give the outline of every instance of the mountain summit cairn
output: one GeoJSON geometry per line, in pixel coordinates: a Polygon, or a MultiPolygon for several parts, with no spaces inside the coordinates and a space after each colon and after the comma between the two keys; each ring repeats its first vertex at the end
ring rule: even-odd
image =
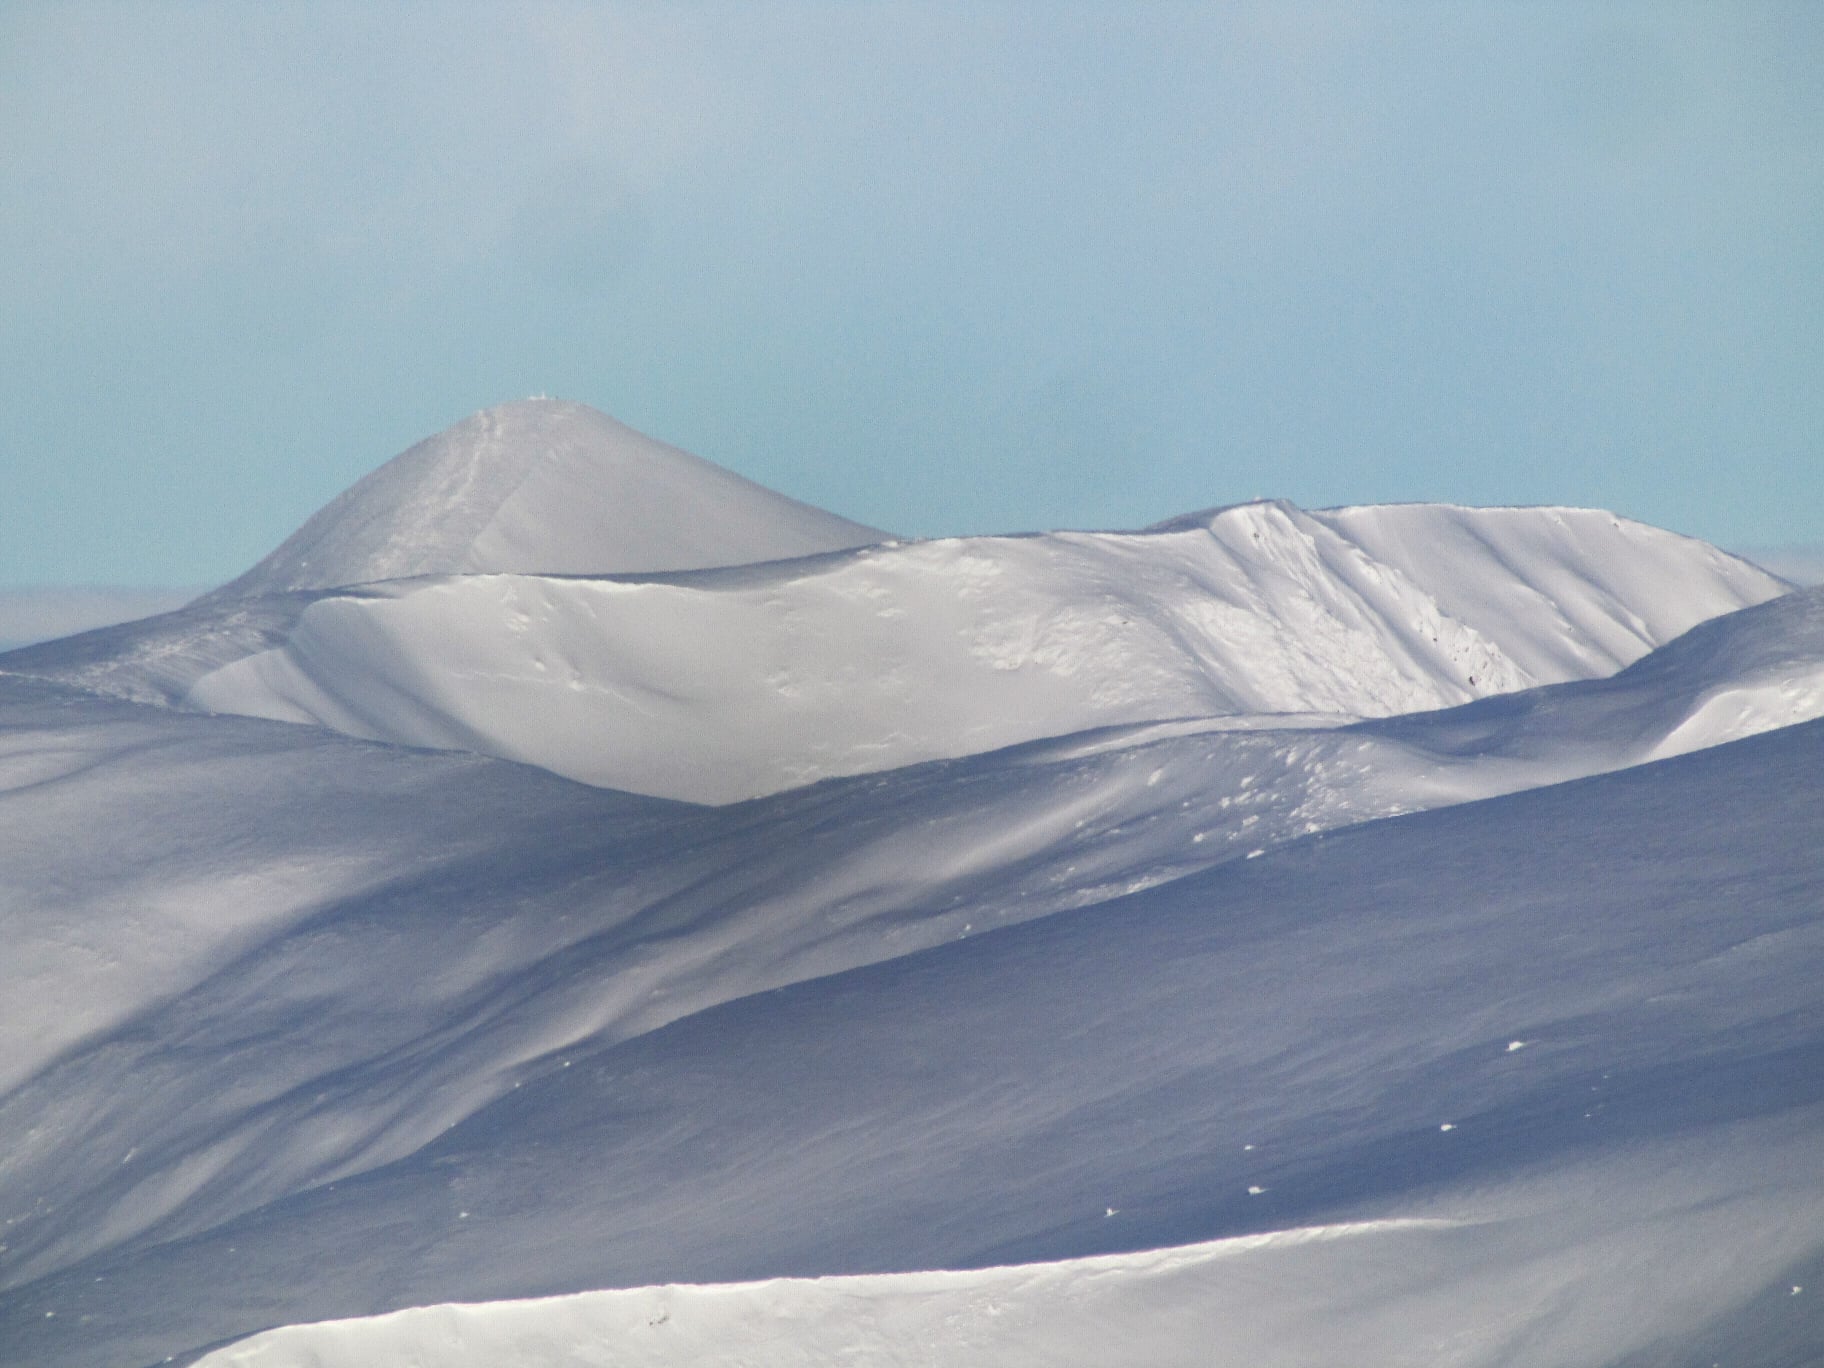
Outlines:
{"type": "Polygon", "coordinates": [[[889,535],[789,498],[677,448],[642,434],[590,407],[566,401],[533,398],[484,410],[405,451],[328,503],[262,562],[205,598],[213,601],[443,573],[639,574],[689,570],[783,559],[873,544],[889,535]]]}

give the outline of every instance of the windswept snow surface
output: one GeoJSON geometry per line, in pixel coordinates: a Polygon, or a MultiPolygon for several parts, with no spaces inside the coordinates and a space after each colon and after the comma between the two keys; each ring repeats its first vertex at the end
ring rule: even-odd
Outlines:
{"type": "Polygon", "coordinates": [[[56,1009],[0,1017],[0,1087],[35,1080],[0,1112],[32,1117],[62,1090],[95,1139],[42,1127],[10,1159],[16,1182],[56,1198],[56,1223],[23,1222],[10,1238],[11,1267],[23,1271],[153,1230],[231,1216],[296,1187],[392,1161],[491,1100],[531,1061],[595,1034],[635,1035],[707,1006],[1141,889],[1316,832],[1382,816],[1524,789],[1651,759],[1702,710],[1772,677],[1811,682],[1811,713],[1824,706],[1824,590],[1721,618],[1618,676],[1352,728],[1230,729],[1199,721],[1094,732],[984,756],[839,782],[715,813],[598,791],[483,758],[365,745],[314,729],[169,713],[14,683],[0,738],[1,811],[12,857],[0,880],[11,917],[0,988],[11,1001],[55,998],[56,1009]],[[252,1084],[225,1091],[214,1076],[172,1077],[150,1096],[129,1081],[158,1076],[166,1049],[143,1046],[174,1031],[230,1040],[252,1084]],[[274,993],[314,1013],[309,1033],[266,1030],[274,993]],[[98,1158],[130,1132],[136,1159],[116,1170],[98,1158]],[[208,1173],[207,1182],[172,1183],[171,1170],[208,1173]]]}
{"type": "MultiPolygon", "coordinates": [[[[1142,1292],[1126,1325],[1164,1361],[1244,1362],[1483,1363],[1687,1362],[1673,1350],[1722,1333],[1748,1362],[1803,1362],[1824,1343],[1815,1300],[1778,1300],[1821,1270],[1824,1193],[1815,1162],[1824,1041],[1814,987],[1824,967],[1824,874],[1814,853],[1824,735],[1817,723],[1615,775],[1312,837],[1131,894],[1066,895],[1079,855],[1158,840],[1178,804],[1076,847],[1119,772],[1142,794],[1168,788],[1173,746],[1266,739],[1253,733],[1171,738],[1062,761],[1017,754],[838,784],[708,814],[609,795],[487,760],[397,752],[298,729],[151,713],[165,725],[236,728],[282,755],[291,737],[403,770],[438,766],[430,791],[477,825],[461,850],[433,826],[415,867],[376,889],[356,866],[309,918],[281,917],[242,953],[61,1052],[6,1098],[1,1339],[22,1363],[135,1365],[274,1323],[583,1288],[1047,1261],[1342,1222],[1450,1221],[1311,1259],[1288,1286],[1269,1252],[1142,1292]],[[1024,834],[981,789],[1057,802],[1048,832],[1024,834]],[[1053,913],[1013,925],[982,913],[1021,880],[1053,913]],[[1197,1317],[1204,1296],[1254,1310],[1246,1326],[1197,1317]]],[[[311,829],[413,851],[417,821],[382,800],[343,819],[328,800],[311,829]]],[[[282,801],[292,761],[253,765],[223,798],[254,831],[282,801]]],[[[778,1353],[857,1331],[811,1306],[778,1353]]],[[[1227,797],[1252,792],[1262,754],[1247,752],[1245,773],[1200,772],[1227,797]]],[[[965,1281],[956,1304],[919,1313],[955,1331],[981,1303],[965,1281]]],[[[140,738],[116,763],[185,775],[140,738]]],[[[246,835],[215,855],[253,863],[264,843],[246,835]]]]}
{"type": "Polygon", "coordinates": [[[1824,588],[1796,592],[1765,604],[1711,620],[1610,678],[1515,693],[1451,710],[1375,721],[1330,734],[1339,761],[1351,740],[1370,742],[1344,770],[1330,765],[1323,782],[1355,812],[1395,812],[1485,797],[1683,754],[1824,716],[1824,588]]]}
{"type": "Polygon", "coordinates": [[[1599,510],[1567,508],[1472,509],[1422,505],[1384,505],[1326,510],[1312,516],[1372,556],[1428,588],[1444,614],[1464,621],[1527,624],[1528,630],[1502,642],[1507,656],[1537,683],[1607,674],[1709,617],[1777,595],[1788,586],[1718,548],[1599,510]]]}
{"type": "Polygon", "coordinates": [[[1824,861],[1824,590],[1802,593],[1704,545],[1587,510],[1237,506],[1147,530],[856,546],[846,531],[779,552],[710,535],[687,573],[653,573],[715,518],[772,534],[791,521],[746,486],[572,406],[528,405],[482,414],[359,485],[237,585],[179,612],[0,657],[0,1364],[132,1368],[213,1353],[212,1364],[1020,1364],[1808,1365],[1824,1359],[1824,1186],[1816,1160],[1824,1102],[1824,861]]]}
{"type": "Polygon", "coordinates": [[[535,398],[481,411],[396,457],[329,503],[260,564],[207,598],[217,600],[431,574],[494,572],[593,574],[681,570],[793,557],[876,542],[886,534],[787,498],[579,404],[535,398]]]}
{"type": "Polygon", "coordinates": [[[1349,718],[1429,710],[1541,683],[1606,675],[1706,618],[1775,596],[1782,583],[1706,545],[1591,511],[1391,508],[1311,515],[1284,503],[1247,504],[1143,534],[1062,534],[895,545],[759,568],[636,581],[491,575],[413,581],[310,602],[280,644],[225,663],[198,678],[184,697],[195,708],[327,725],[353,735],[423,746],[470,749],[535,764],[591,784],[715,804],[793,788],[828,776],[877,771],[1103,726],[1190,716],[1321,713],[1349,718]],[[1413,551],[1436,542],[1449,556],[1413,551]]]}

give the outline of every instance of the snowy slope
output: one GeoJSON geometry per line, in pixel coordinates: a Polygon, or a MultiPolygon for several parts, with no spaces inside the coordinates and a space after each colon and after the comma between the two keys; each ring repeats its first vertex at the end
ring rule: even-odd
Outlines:
{"type": "MultiPolygon", "coordinates": [[[[1501,792],[1646,758],[1708,701],[1817,676],[1824,649],[1820,595],[1806,593],[1715,621],[1611,680],[1567,685],[1354,728],[1281,731],[1203,721],[1096,732],[707,813],[625,798],[483,759],[372,747],[314,730],[140,708],[13,683],[3,732],[8,859],[0,886],[12,951],[0,967],[12,1013],[3,1055],[33,1080],[0,1103],[0,1130],[11,1136],[0,1177],[7,1231],[0,1269],[11,1286],[218,1227],[277,1199],[397,1162],[592,1038],[629,1040],[723,1002],[1163,883],[1223,860],[1367,816],[1501,792]]],[[[1803,792],[1768,777],[1789,810],[1805,811],[1803,792]]],[[[473,1294],[439,1284],[419,1300],[473,1294]]]]}
{"type": "MultiPolygon", "coordinates": [[[[1824,736],[1815,725],[1584,783],[1357,828],[1108,901],[838,974],[696,1010],[632,1022],[691,961],[764,985],[763,947],[797,923],[814,936],[849,899],[808,906],[779,878],[806,864],[839,881],[871,817],[860,797],[896,779],[856,780],[717,814],[677,813],[680,857],[701,855],[708,822],[769,869],[697,870],[688,887],[746,878],[721,915],[673,896],[624,931],[595,911],[616,881],[608,868],[590,893],[586,819],[489,880],[499,849],[341,904],[210,981],[70,1053],[11,1098],[10,1135],[55,1123],[63,1139],[6,1193],[9,1237],[35,1268],[0,1301],[0,1337],[31,1363],[135,1363],[259,1325],[413,1304],[645,1283],[1062,1258],[1315,1224],[1419,1216],[1467,1224],[1417,1251],[1410,1283],[1374,1274],[1384,1255],[1313,1265],[1313,1281],[1261,1311],[1309,1353],[1238,1361],[1314,1362],[1370,1310],[1391,1362],[1409,1362],[1415,1324],[1468,1340],[1459,1362],[1582,1362],[1532,1351],[1568,1324],[1623,1348],[1727,1318],[1820,1251],[1815,1163],[1820,876],[1807,823],[1767,821],[1766,794],[1795,814],[1815,810],[1824,736]],[[383,1106],[434,1113],[395,1162],[338,1179],[324,1149],[291,1197],[250,1209],[221,1195],[293,1146],[373,1131],[383,1106]],[[55,1254],[43,1233],[121,1217],[176,1183],[196,1199],[160,1230],[55,1254]],[[503,1070],[475,1048],[523,1032],[533,1003],[553,1045],[561,1027],[597,1033],[503,1070]],[[766,927],[723,960],[733,930],[772,893],[766,927]],[[170,1175],[147,1193],[122,1174],[147,1161],[170,1175]],[[448,1110],[440,1085],[497,1098],[448,1110]],[[83,1198],[76,1169],[117,1185],[83,1198]],[[188,1145],[156,1116],[193,1123],[188,1145]]],[[[919,800],[875,814],[882,853],[927,831],[931,852],[992,820],[988,794],[971,820],[957,800],[1007,780],[970,761],[929,768],[919,800]]],[[[857,907],[852,933],[932,922],[960,932],[969,884],[919,883],[915,852],[897,895],[857,907]]],[[[1039,767],[1031,786],[1070,794],[1048,839],[1064,855],[1094,803],[1074,768],[1039,767]]]]}
{"type": "Polygon", "coordinates": [[[0,752],[13,861],[0,889],[16,907],[0,990],[15,1002],[54,992],[57,1007],[0,1021],[6,1084],[37,1077],[0,1115],[72,1111],[87,1131],[48,1130],[12,1155],[13,1183],[58,1198],[52,1244],[31,1224],[12,1234],[10,1266],[25,1272],[155,1226],[221,1219],[302,1185],[394,1160],[499,1094],[528,1062],[594,1033],[636,1034],[710,1005],[1160,884],[1228,859],[1353,822],[1529,788],[1650,759],[1701,710],[1776,671],[1791,684],[1810,677],[1813,716],[1824,703],[1824,590],[1721,618],[1619,675],[1360,727],[1226,730],[1202,722],[1097,732],[873,779],[854,779],[715,814],[628,799],[479,758],[369,747],[314,730],[175,714],[52,694],[14,702],[0,752]],[[200,1030],[233,1046],[260,1085],[224,1095],[211,1075],[168,1077],[151,1099],[126,1084],[158,1073],[169,1045],[200,1030]],[[264,1027],[276,992],[315,1004],[310,1046],[264,1027]],[[126,1133],[143,1152],[127,1170],[94,1165],[126,1133]],[[209,1156],[210,1180],[154,1195],[209,1156]],[[495,909],[510,907],[512,934],[487,931],[495,909]],[[450,941],[445,907],[471,930],[450,941]]]}
{"type": "Polygon", "coordinates": [[[217,600],[437,573],[515,572],[591,574],[677,570],[778,559],[872,543],[886,535],[775,493],[579,404],[541,399],[505,404],[473,415],[388,462],[324,507],[267,558],[207,598],[217,600]]]}
{"type": "Polygon", "coordinates": [[[120,1241],[204,1226],[303,1187],[399,1158],[507,1090],[535,1060],[603,1031],[630,1036],[717,1003],[1129,891],[1304,830],[1300,759],[1263,736],[1198,736],[1142,747],[1065,746],[833,785],[710,814],[583,787],[498,761],[366,745],[312,729],[172,713],[30,690],[12,701],[0,740],[0,815],[11,857],[0,870],[11,954],[0,961],[0,995],[25,1009],[0,1019],[10,1095],[0,1100],[0,1132],[15,1137],[0,1177],[10,1227],[0,1277],[14,1282],[120,1241]],[[225,1089],[214,1059],[232,1054],[241,1083],[225,1089]]]}
{"type": "Polygon", "coordinates": [[[1445,711],[1375,721],[1332,734],[1333,753],[1350,760],[1323,781],[1355,812],[1389,813],[1481,798],[1666,758],[1824,716],[1824,589],[1810,589],[1710,620],[1612,677],[1517,693],[1445,711]],[[1367,746],[1349,756],[1351,741],[1367,746]]]}
{"type": "Polygon", "coordinates": [[[1311,516],[1363,549],[1365,553],[1428,587],[1445,614],[1464,620],[1525,622],[1533,629],[1505,646],[1510,659],[1537,682],[1607,674],[1696,623],[1745,603],[1723,601],[1742,580],[1743,561],[1710,545],[1597,510],[1568,508],[1474,509],[1432,505],[1385,505],[1325,510],[1311,516]],[[1590,668],[1593,660],[1606,661],[1608,668],[1590,668]]]}
{"type": "MultiPolygon", "coordinates": [[[[1587,1168],[1535,1198],[1524,1216],[1482,1200],[1453,1217],[1409,1218],[1294,1229],[1163,1250],[1004,1268],[590,1292],[560,1298],[421,1308],[374,1318],[277,1329],[206,1356],[201,1368],[368,1368],[380,1364],[436,1364],[440,1368],[810,1368],[862,1362],[874,1368],[1105,1368],[1114,1364],[1166,1368],[1332,1368],[1340,1362],[1370,1365],[1560,1364],[1570,1368],[1618,1360],[1653,1338],[1694,1364],[1752,1343],[1761,1363],[1806,1361],[1815,1312],[1784,1289],[1755,1301],[1756,1278],[1778,1255],[1743,1268],[1723,1246],[1707,1252],[1687,1245],[1670,1258],[1638,1234],[1644,1216],[1701,1238],[1706,1232],[1693,1197],[1715,1197],[1726,1166],[1687,1162],[1665,1169],[1657,1205],[1623,1175],[1587,1168]],[[1749,1298],[1750,1334],[1733,1325],[1701,1327],[1705,1310],[1731,1298],[1749,1298]],[[1609,1299],[1578,1285],[1612,1278],[1618,1263],[1653,1272],[1609,1299]],[[1630,1210],[1604,1210],[1619,1189],[1629,1190],[1630,1210]],[[1548,1326],[1537,1311],[1553,1299],[1562,1309],[1548,1326]]],[[[1781,1253],[1805,1246],[1775,1190],[1725,1196],[1712,1220],[1737,1224],[1754,1210],[1781,1253]]]]}
{"type": "Polygon", "coordinates": [[[356,736],[503,755],[598,785],[702,802],[724,802],[799,786],[827,776],[874,771],[1107,725],[1255,713],[1379,716],[1436,708],[1545,682],[1605,675],[1705,618],[1772,597],[1786,586],[1715,548],[1595,512],[1428,507],[1313,516],[1285,504],[1247,504],[1146,534],[1073,534],[901,544],[761,568],[632,581],[469,576],[402,583],[310,603],[282,642],[200,676],[184,698],[200,709],[327,725],[356,736]],[[1481,538],[1448,564],[1405,553],[1408,571],[1331,529],[1330,521],[1369,528],[1375,545],[1451,544],[1479,528],[1481,538]]]}
{"type": "MultiPolygon", "coordinates": [[[[16,918],[0,987],[17,1000],[40,979],[39,960],[64,964],[59,1009],[0,1022],[30,1036],[0,1035],[10,1082],[103,1025],[125,1020],[236,955],[297,963],[289,932],[317,936],[323,911],[380,896],[408,871],[470,869],[542,834],[546,859],[613,878],[614,895],[591,915],[662,915],[719,928],[720,960],[687,962],[695,987],[669,982],[667,1001],[717,1001],[809,973],[845,968],[950,937],[1156,884],[1237,855],[1352,822],[1539,786],[1648,760],[1691,741],[1694,721],[1775,688],[1790,709],[1779,725],[1824,713],[1824,591],[1810,591],[1714,621],[1611,680],[1565,685],[1357,727],[1231,728],[1207,720],[1092,732],[960,762],[828,786],[710,818],[589,790],[470,757],[404,752],[343,741],[317,731],[159,712],[61,696],[13,709],[0,741],[0,807],[12,839],[12,897],[23,910],[34,886],[55,886],[60,897],[16,918]],[[639,882],[607,834],[637,813],[639,882]],[[67,971],[102,960],[87,997],[72,996],[67,971]],[[156,824],[137,817],[149,795],[158,795],[156,824]],[[714,987],[718,962],[737,966],[727,985],[714,987]],[[566,854],[559,832],[576,831],[583,846],[566,854]],[[78,836],[69,831],[79,811],[97,819],[78,836]]],[[[586,906],[575,882],[564,885],[562,912],[586,906]]],[[[410,947],[413,962],[431,964],[443,950],[434,944],[410,947]]],[[[644,950],[648,978],[662,966],[644,950]]]]}

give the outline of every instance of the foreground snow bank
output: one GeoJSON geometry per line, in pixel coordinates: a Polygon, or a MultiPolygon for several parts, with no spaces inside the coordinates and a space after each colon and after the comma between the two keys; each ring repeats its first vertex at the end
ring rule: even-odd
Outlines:
{"type": "Polygon", "coordinates": [[[1335,1368],[1583,1368],[1595,1362],[1707,1363],[1718,1346],[1737,1362],[1798,1362],[1824,1343],[1819,1290],[1813,1277],[1824,1186],[1807,1157],[1818,1116],[1799,1123],[1746,1125],[1642,1149],[1624,1161],[1590,1162],[1488,1191],[1416,1203],[1430,1214],[1287,1229],[1185,1246],[1021,1266],[601,1291],[541,1299],[415,1308],[376,1317],[278,1328],[206,1355],[196,1368],[355,1368],[415,1364],[452,1368],[883,1368],[1104,1368],[1335,1368]],[[1730,1160],[1746,1146],[1758,1164],[1745,1174],[1730,1160]]]}

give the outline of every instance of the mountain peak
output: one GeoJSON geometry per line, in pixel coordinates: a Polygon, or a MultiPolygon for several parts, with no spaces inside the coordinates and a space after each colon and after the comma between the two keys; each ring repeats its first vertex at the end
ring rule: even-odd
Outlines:
{"type": "Polygon", "coordinates": [[[793,557],[873,543],[886,534],[786,497],[578,403],[541,398],[503,404],[474,414],[390,460],[319,510],[269,556],[207,598],[217,600],[440,573],[636,574],[695,569],[793,557]]]}

